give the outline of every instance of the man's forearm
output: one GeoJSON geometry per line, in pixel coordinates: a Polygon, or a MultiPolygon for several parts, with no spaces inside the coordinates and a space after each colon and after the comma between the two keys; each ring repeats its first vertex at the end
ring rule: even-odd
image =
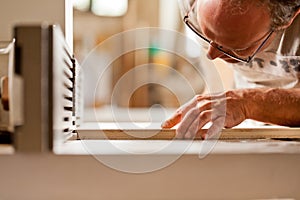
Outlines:
{"type": "Polygon", "coordinates": [[[300,89],[282,89],[273,88],[269,89],[251,89],[243,91],[243,97],[245,98],[245,102],[246,118],[252,119],[264,122],[281,125],[292,126],[300,126],[300,89]]]}

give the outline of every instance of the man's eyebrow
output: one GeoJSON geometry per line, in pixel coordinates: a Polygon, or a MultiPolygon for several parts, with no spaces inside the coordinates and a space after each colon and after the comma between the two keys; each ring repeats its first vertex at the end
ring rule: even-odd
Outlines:
{"type": "Polygon", "coordinates": [[[243,48],[236,48],[230,50],[237,51],[242,51],[247,49],[254,45],[253,43],[253,45],[243,48]]]}
{"type": "Polygon", "coordinates": [[[253,46],[257,44],[263,39],[264,39],[265,35],[263,37],[254,42],[248,46],[243,48],[238,47],[234,48],[229,48],[225,46],[221,45],[219,46],[223,46],[222,47],[231,51],[242,51],[252,47],[253,46]]]}
{"type": "Polygon", "coordinates": [[[224,45],[218,44],[220,46],[224,49],[226,49],[230,51],[242,51],[247,49],[257,43],[253,43],[255,44],[252,44],[249,46],[241,48],[242,47],[234,47],[234,48],[232,47],[228,47],[224,45]]]}
{"type": "Polygon", "coordinates": [[[207,29],[206,28],[206,33],[205,35],[203,31],[201,31],[203,35],[211,41],[215,42],[216,44],[224,49],[231,51],[241,51],[246,49],[259,42],[262,39],[260,39],[249,46],[247,47],[235,47],[237,48],[233,47],[235,48],[231,47],[226,46],[228,45],[220,44],[210,39],[211,38],[207,35],[213,34],[211,30],[207,29]]]}
{"type": "Polygon", "coordinates": [[[231,49],[237,51],[242,51],[247,49],[253,46],[254,45],[258,44],[259,43],[264,39],[266,39],[266,37],[269,33],[270,35],[270,32],[267,32],[266,34],[259,39],[255,41],[250,45],[247,47],[243,48],[239,48],[231,49]]]}

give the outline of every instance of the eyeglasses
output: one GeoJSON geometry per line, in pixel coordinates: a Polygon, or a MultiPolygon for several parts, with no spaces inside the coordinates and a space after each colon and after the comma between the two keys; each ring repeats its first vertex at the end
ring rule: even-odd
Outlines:
{"type": "Polygon", "coordinates": [[[265,35],[264,37],[266,37],[256,50],[254,52],[251,56],[245,57],[238,56],[228,52],[223,47],[218,45],[211,40],[206,37],[200,30],[200,28],[197,21],[197,16],[195,8],[197,3],[197,0],[180,0],[181,11],[183,12],[183,16],[184,16],[183,20],[186,25],[196,34],[207,43],[211,46],[215,48],[227,56],[241,62],[248,63],[253,59],[253,58],[265,44],[271,36],[273,34],[274,30],[272,30],[265,35]]]}

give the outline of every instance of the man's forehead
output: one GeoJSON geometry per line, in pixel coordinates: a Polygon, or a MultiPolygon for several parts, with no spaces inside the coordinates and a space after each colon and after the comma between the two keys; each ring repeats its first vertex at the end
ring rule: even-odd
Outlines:
{"type": "Polygon", "coordinates": [[[263,6],[257,6],[257,3],[252,3],[260,0],[251,0],[253,1],[247,0],[199,0],[198,8],[198,13],[202,19],[211,21],[215,21],[217,24],[215,25],[232,25],[237,28],[239,27],[244,28],[243,25],[247,27],[252,24],[256,26],[255,22],[262,22],[265,27],[270,21],[268,9],[263,6]],[[264,22],[261,20],[265,20],[264,22]]]}

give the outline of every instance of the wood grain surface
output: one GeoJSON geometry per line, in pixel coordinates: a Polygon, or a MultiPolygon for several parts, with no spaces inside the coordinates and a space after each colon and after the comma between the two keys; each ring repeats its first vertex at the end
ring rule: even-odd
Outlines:
{"type": "MultiPolygon", "coordinates": [[[[82,129],[77,131],[77,139],[99,139],[122,140],[170,140],[175,139],[176,133],[176,129],[127,129],[123,130],[117,129],[105,129],[101,130],[91,129],[82,129]]],[[[218,134],[214,137],[207,139],[219,139],[223,140],[242,139],[288,139],[294,139],[296,140],[300,139],[300,128],[236,128],[232,129],[223,129],[220,134],[218,134]]],[[[201,140],[204,133],[207,132],[207,129],[203,129],[199,131],[193,139],[196,140],[201,140]]]]}

